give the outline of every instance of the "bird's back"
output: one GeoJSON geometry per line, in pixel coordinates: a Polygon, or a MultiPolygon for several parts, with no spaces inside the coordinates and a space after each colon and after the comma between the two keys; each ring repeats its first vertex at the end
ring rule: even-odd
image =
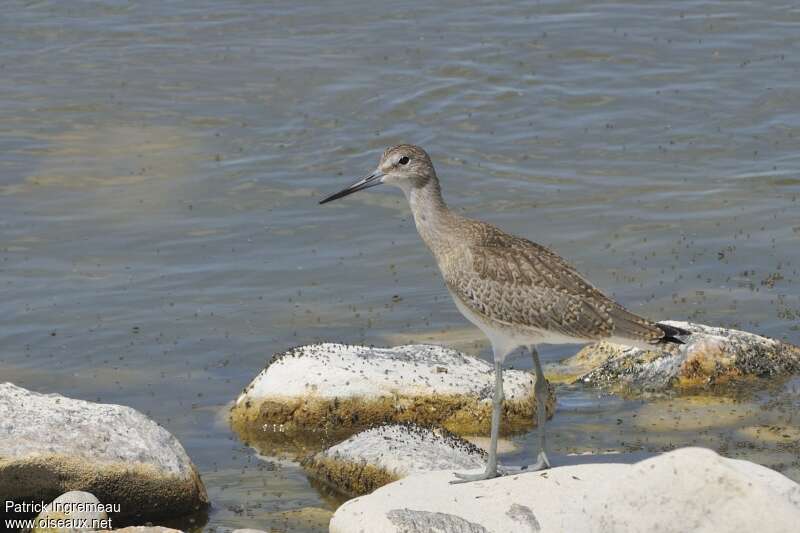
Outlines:
{"type": "Polygon", "coordinates": [[[604,339],[625,339],[639,345],[650,345],[672,340],[666,326],[655,323],[631,313],[590,284],[565,260],[547,248],[531,241],[505,233],[493,225],[455,215],[448,225],[450,238],[442,238],[443,244],[434,252],[446,283],[457,302],[488,323],[542,337],[544,343],[553,338],[580,341],[590,341],[604,339]]]}

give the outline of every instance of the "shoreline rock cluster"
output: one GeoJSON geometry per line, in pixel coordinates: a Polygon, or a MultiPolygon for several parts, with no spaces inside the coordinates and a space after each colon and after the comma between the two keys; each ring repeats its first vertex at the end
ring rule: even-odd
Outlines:
{"type": "MultiPolygon", "coordinates": [[[[462,485],[449,485],[453,473],[484,468],[486,453],[463,438],[489,432],[494,378],[490,363],[439,346],[415,345],[381,348],[327,343],[303,346],[275,355],[239,396],[229,411],[230,426],[246,441],[287,443],[294,449],[289,455],[309,476],[353,498],[338,509],[329,523],[332,532],[360,531],[367,522],[371,531],[457,530],[474,532],[511,531],[636,531],[667,523],[666,532],[706,526],[721,530],[759,527],[782,532],[787,524],[800,524],[800,486],[780,474],[750,462],[723,458],[708,449],[684,448],[633,464],[602,462],[591,456],[541,473],[529,473],[462,485]]],[[[73,499],[121,504],[113,520],[132,524],[201,512],[210,504],[198,471],[176,438],[149,418],[128,407],[88,402],[53,394],[38,394],[6,382],[0,385],[0,499],[42,501],[73,499]]],[[[617,392],[661,392],[705,389],[800,373],[800,347],[741,331],[682,322],[667,322],[692,332],[684,344],[648,351],[603,342],[586,346],[576,355],[548,368],[578,385],[602,386],[617,392]]],[[[555,412],[555,388],[550,384],[547,406],[537,406],[533,393],[534,376],[528,371],[508,370],[504,373],[505,405],[500,432],[511,435],[534,427],[537,409],[545,408],[549,419],[555,412]]],[[[151,533],[172,533],[176,530],[135,526],[116,531],[151,533]]],[[[326,509],[308,519],[315,523],[325,522],[326,509]]]]}
{"type": "MultiPolygon", "coordinates": [[[[263,371],[246,387],[231,409],[231,425],[242,435],[257,435],[276,440],[302,435],[315,444],[295,455],[309,476],[343,494],[359,497],[339,508],[331,523],[331,531],[358,531],[359,525],[377,519],[375,531],[399,531],[449,527],[469,531],[536,530],[537,516],[530,502],[518,501],[511,491],[503,489],[510,479],[524,479],[528,474],[479,483],[480,494],[460,500],[447,483],[452,472],[483,468],[485,453],[459,436],[484,433],[488,430],[493,368],[486,362],[438,346],[421,345],[377,348],[326,343],[304,346],[274,356],[263,371]],[[507,509],[483,508],[482,516],[494,513],[504,517],[494,524],[469,519],[467,509],[473,500],[506,505],[507,509]],[[409,493],[392,492],[393,507],[381,518],[373,513],[382,505],[376,495],[422,479],[409,493]],[[448,502],[433,497],[429,508],[414,509],[406,505],[435,484],[448,502]],[[505,495],[492,499],[485,483],[501,484],[505,495]],[[363,501],[363,506],[351,507],[351,502],[363,501]]],[[[673,321],[674,325],[692,331],[685,344],[651,352],[600,342],[586,347],[577,355],[549,368],[558,374],[578,376],[574,383],[620,387],[643,391],[662,391],[714,386],[764,376],[784,376],[800,370],[800,348],[750,333],[673,321]]],[[[532,374],[511,369],[505,373],[507,403],[503,431],[509,433],[532,428],[536,406],[532,399],[532,374]]],[[[665,455],[679,471],[688,473],[703,458],[723,471],[731,465],[710,450],[692,449],[665,455]]],[[[620,475],[632,466],[610,464],[564,467],[587,469],[600,480],[620,475]]],[[[738,461],[740,479],[747,475],[781,475],[754,464],[738,461]]],[[[530,494],[549,488],[526,485],[532,482],[521,482],[521,493],[530,494]]],[[[565,475],[559,468],[530,478],[565,475]]],[[[553,393],[546,408],[551,417],[555,401],[553,393]]],[[[595,502],[592,494],[584,493],[582,502],[595,502]]],[[[623,514],[621,520],[631,520],[631,514],[623,514]]],[[[631,480],[630,494],[637,492],[631,480]]],[[[681,474],[675,483],[685,482],[681,474]]]]}

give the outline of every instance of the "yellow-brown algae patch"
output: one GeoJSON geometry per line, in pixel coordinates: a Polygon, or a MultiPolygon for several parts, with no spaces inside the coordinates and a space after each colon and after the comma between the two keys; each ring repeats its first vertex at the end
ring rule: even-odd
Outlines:
{"type": "Polygon", "coordinates": [[[378,488],[401,478],[375,466],[359,462],[353,462],[327,458],[321,458],[316,460],[302,463],[308,473],[316,479],[323,482],[330,487],[351,496],[357,496],[369,493],[378,488]]]}
{"type": "Polygon", "coordinates": [[[780,376],[800,372],[800,347],[746,332],[691,323],[670,321],[666,323],[691,331],[691,335],[684,339],[685,344],[670,344],[647,350],[610,343],[604,341],[586,346],[576,355],[551,368],[565,373],[583,371],[577,382],[635,390],[661,391],[672,389],[690,390],[696,388],[732,384],[761,377],[780,376]]]}
{"type": "MultiPolygon", "coordinates": [[[[388,349],[333,344],[303,346],[275,356],[268,366],[242,393],[231,410],[231,424],[238,432],[252,436],[256,432],[282,434],[308,433],[342,438],[364,428],[390,422],[412,422],[424,425],[438,424],[458,434],[480,434],[489,432],[491,417],[491,399],[493,392],[493,368],[485,361],[437,346],[413,345],[388,349]]],[[[517,370],[507,370],[504,374],[505,403],[501,431],[507,433],[522,431],[533,427],[537,406],[532,390],[533,374],[517,370]]],[[[555,407],[554,389],[551,385],[547,411],[551,417],[555,407]]]]}
{"type": "Polygon", "coordinates": [[[128,522],[177,517],[205,509],[209,502],[205,488],[193,466],[188,477],[171,476],[150,465],[123,463],[93,463],[83,458],[60,455],[42,455],[20,460],[0,459],[0,498],[4,501],[49,501],[66,492],[83,491],[92,493],[102,502],[120,503],[120,512],[110,516],[115,520],[128,522]]]}
{"type": "Polygon", "coordinates": [[[309,475],[346,494],[353,495],[366,494],[381,486],[409,475],[437,470],[468,470],[484,468],[486,459],[485,452],[471,443],[441,428],[427,428],[412,424],[392,424],[363,431],[334,446],[305,458],[301,463],[309,475]]]}

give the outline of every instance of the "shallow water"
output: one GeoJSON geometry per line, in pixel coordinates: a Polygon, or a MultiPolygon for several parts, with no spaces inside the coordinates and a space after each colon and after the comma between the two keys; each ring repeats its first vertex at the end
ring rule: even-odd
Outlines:
{"type": "MultiPolygon", "coordinates": [[[[453,307],[396,191],[374,190],[322,208],[315,201],[373,168],[383,147],[404,140],[430,149],[450,205],[555,248],[598,285],[644,316],[735,326],[800,344],[798,270],[800,258],[800,54],[800,8],[783,2],[508,2],[501,6],[346,1],[333,4],[214,1],[183,2],[6,2],[0,20],[0,339],[0,377],[32,389],[133,406],[149,414],[177,435],[201,471],[213,502],[206,528],[287,526],[273,513],[307,506],[333,508],[337,500],[315,489],[295,465],[263,461],[235,438],[225,422],[224,409],[273,352],[319,340],[384,344],[416,339],[456,340],[486,356],[486,348],[453,307]]],[[[755,416],[717,429],[676,427],[669,422],[692,403],[645,403],[564,387],[553,428],[556,452],[701,443],[772,465],[799,479],[797,449],[773,440],[764,450],[748,447],[761,425],[773,423],[781,409],[760,410],[772,397],[747,399],[755,416]],[[657,428],[633,423],[640,410],[665,419],[657,428]]],[[[523,437],[521,451],[507,460],[523,460],[533,452],[531,437],[523,437]]],[[[541,350],[551,360],[575,351],[564,347],[541,350]]],[[[720,408],[703,407],[698,416],[714,416],[720,408]]]]}

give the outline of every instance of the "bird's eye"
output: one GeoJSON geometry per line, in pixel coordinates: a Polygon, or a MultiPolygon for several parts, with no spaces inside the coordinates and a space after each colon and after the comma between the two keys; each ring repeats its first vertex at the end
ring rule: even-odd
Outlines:
{"type": "Polygon", "coordinates": [[[408,164],[409,162],[409,157],[405,156],[402,156],[398,161],[399,164],[404,165],[408,164]]]}

